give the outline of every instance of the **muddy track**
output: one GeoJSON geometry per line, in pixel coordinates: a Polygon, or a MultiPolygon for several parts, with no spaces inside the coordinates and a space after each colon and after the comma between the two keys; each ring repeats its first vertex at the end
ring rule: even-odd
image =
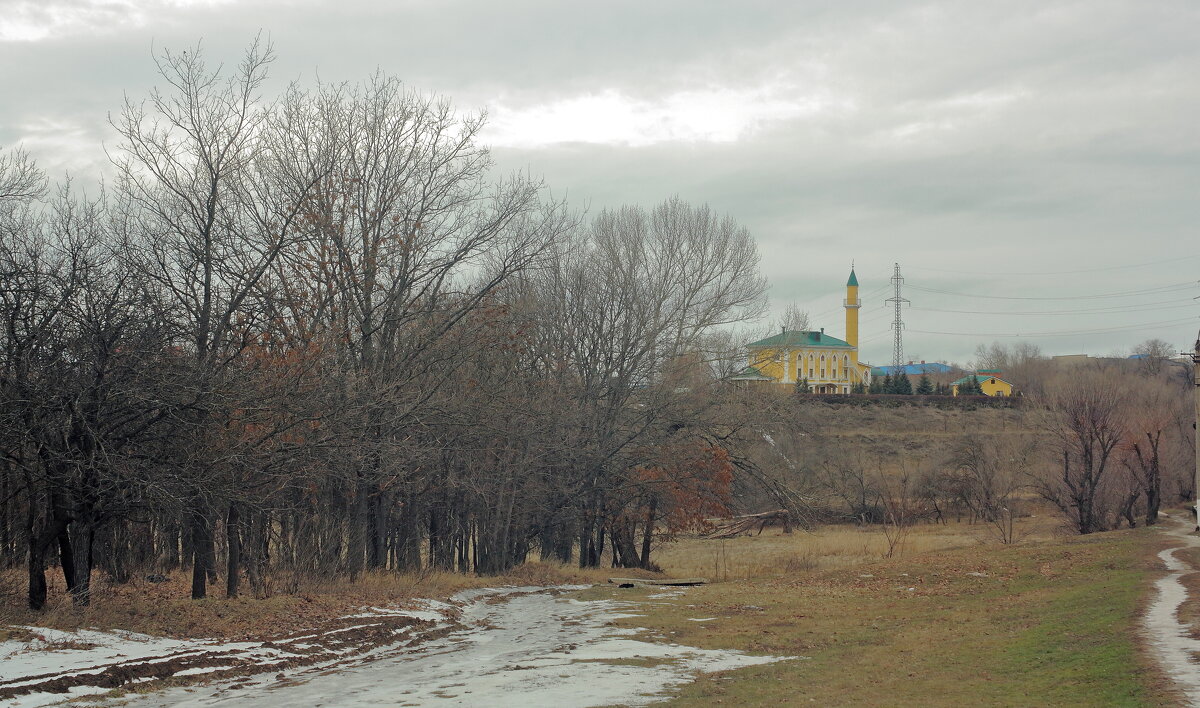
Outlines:
{"type": "Polygon", "coordinates": [[[101,662],[82,668],[0,679],[0,701],[38,693],[66,694],[83,687],[110,689],[134,685],[148,690],[164,684],[176,685],[241,677],[313,667],[331,668],[354,663],[364,654],[383,650],[402,651],[461,629],[456,619],[457,611],[449,610],[438,620],[383,613],[340,618],[308,631],[278,636],[259,642],[211,643],[211,649],[202,644],[185,650],[171,651],[135,660],[101,662]]]}
{"type": "MultiPolygon", "coordinates": [[[[0,705],[8,701],[29,708],[117,688],[126,692],[98,699],[100,705],[136,708],[274,708],[281,705],[369,708],[379,705],[487,705],[491,708],[638,705],[653,703],[701,674],[775,662],[789,657],[759,656],[645,640],[635,629],[615,627],[612,622],[648,607],[638,602],[576,599],[562,595],[583,586],[480,589],[463,591],[447,602],[424,600],[423,609],[373,608],[308,631],[257,642],[219,643],[214,640],[178,640],[84,630],[73,634],[40,630],[45,636],[0,656],[0,705]]],[[[683,591],[655,595],[656,602],[684,602],[683,591]]]]}
{"type": "MultiPolygon", "coordinates": [[[[279,706],[358,708],[453,705],[498,708],[633,706],[652,704],[700,674],[776,662],[787,657],[751,656],[738,652],[705,649],[647,640],[636,629],[615,627],[612,622],[649,607],[643,603],[612,600],[583,600],[562,596],[564,588],[524,588],[465,590],[453,600],[462,611],[457,624],[463,628],[404,651],[370,651],[355,662],[289,672],[283,679],[268,674],[128,697],[127,708],[275,708],[279,706]]],[[[685,602],[684,593],[672,593],[661,601],[685,602]]]]}
{"type": "Polygon", "coordinates": [[[1157,554],[1169,573],[1155,582],[1156,594],[1143,617],[1143,626],[1149,647],[1162,670],[1172,679],[1184,698],[1187,705],[1200,707],[1200,667],[1195,660],[1200,654],[1200,641],[1191,636],[1191,627],[1178,619],[1178,609],[1188,598],[1188,591],[1181,579],[1199,571],[1175,555],[1178,551],[1191,547],[1200,547],[1200,537],[1192,533],[1193,525],[1190,519],[1170,517],[1161,530],[1178,544],[1157,554]]]}

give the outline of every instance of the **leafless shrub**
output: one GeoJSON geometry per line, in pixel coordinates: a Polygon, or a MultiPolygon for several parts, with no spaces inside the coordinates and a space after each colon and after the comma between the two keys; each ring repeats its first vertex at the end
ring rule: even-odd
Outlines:
{"type": "Polygon", "coordinates": [[[908,469],[902,469],[897,473],[891,474],[877,473],[876,478],[879,491],[879,499],[883,514],[881,529],[887,543],[886,557],[891,557],[901,549],[913,525],[919,517],[913,476],[908,469]]]}
{"type": "Polygon", "coordinates": [[[989,525],[1003,544],[1010,544],[1016,540],[1016,519],[1021,515],[1023,502],[1022,492],[1029,483],[1029,473],[1037,462],[1038,448],[1035,440],[1028,436],[993,437],[984,440],[970,437],[961,440],[951,459],[952,469],[951,476],[959,497],[969,508],[975,518],[989,525]]]}
{"type": "Polygon", "coordinates": [[[1077,533],[1084,534],[1110,529],[1115,525],[1121,492],[1113,471],[1119,464],[1119,447],[1128,435],[1128,387],[1126,382],[1112,371],[1097,367],[1087,367],[1059,375],[1048,384],[1045,396],[1046,421],[1056,440],[1056,450],[1060,463],[1058,471],[1035,479],[1035,484],[1040,495],[1058,509],[1077,533]]]}

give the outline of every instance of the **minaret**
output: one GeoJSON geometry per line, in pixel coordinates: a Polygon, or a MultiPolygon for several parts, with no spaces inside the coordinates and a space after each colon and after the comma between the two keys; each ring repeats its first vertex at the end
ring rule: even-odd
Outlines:
{"type": "Polygon", "coordinates": [[[847,293],[844,305],[846,310],[845,321],[845,336],[846,342],[856,349],[858,345],[858,312],[861,306],[861,302],[858,296],[858,283],[853,266],[847,283],[847,293]]]}

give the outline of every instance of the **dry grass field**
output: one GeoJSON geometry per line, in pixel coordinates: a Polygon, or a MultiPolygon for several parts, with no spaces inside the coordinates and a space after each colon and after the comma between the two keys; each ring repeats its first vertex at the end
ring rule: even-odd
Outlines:
{"type": "MultiPolygon", "coordinates": [[[[888,553],[888,540],[878,525],[860,526],[846,524],[821,526],[809,530],[798,529],[787,535],[776,529],[769,529],[762,534],[715,540],[687,537],[663,546],[654,557],[666,573],[678,577],[700,576],[719,581],[777,577],[804,571],[837,569],[878,561],[888,553]]],[[[901,555],[967,548],[985,548],[998,543],[995,531],[989,525],[964,523],[924,524],[911,526],[893,553],[901,555]]],[[[1020,520],[1021,539],[1045,541],[1062,536],[1061,524],[1050,515],[1042,515],[1020,520]]]]}
{"type": "Polygon", "coordinates": [[[785,535],[776,531],[725,541],[685,540],[661,553],[665,568],[673,575],[707,574],[718,582],[691,589],[677,598],[650,598],[654,591],[596,588],[584,595],[644,601],[642,616],[623,621],[663,640],[704,647],[733,649],[795,657],[785,662],[703,676],[686,688],[670,705],[975,706],[1147,706],[1179,704],[1140,646],[1136,617],[1159,564],[1153,555],[1163,542],[1155,530],[1135,529],[1080,537],[1061,534],[1051,518],[1022,520],[1023,541],[1006,547],[992,540],[983,526],[953,525],[915,528],[902,551],[886,559],[880,532],[842,527],[785,535]]]}
{"type": "Polygon", "coordinates": [[[975,706],[1154,706],[1178,704],[1138,646],[1137,613],[1158,567],[1155,555],[1163,540],[1154,530],[1136,529],[1081,537],[1062,534],[1052,516],[1021,519],[1021,542],[1000,545],[985,524],[916,525],[891,557],[884,557],[889,544],[877,527],[834,526],[785,534],[778,530],[726,540],[682,539],[661,549],[657,557],[670,576],[705,576],[715,582],[664,598],[660,590],[620,589],[604,583],[609,575],[639,575],[639,571],[587,570],[533,562],[506,576],[480,578],[448,574],[368,575],[356,583],[310,581],[300,593],[261,600],[212,598],[198,602],[187,599],[187,581],[181,574],[162,584],[138,582],[119,587],[100,585],[93,606],[79,610],[62,601],[41,615],[10,609],[9,623],[63,627],[122,627],[158,634],[238,638],[268,635],[318,623],[355,607],[425,597],[444,597],[464,587],[596,583],[580,596],[633,601],[638,616],[620,621],[655,640],[792,657],[780,663],[699,676],[673,699],[672,705],[975,706]]]}

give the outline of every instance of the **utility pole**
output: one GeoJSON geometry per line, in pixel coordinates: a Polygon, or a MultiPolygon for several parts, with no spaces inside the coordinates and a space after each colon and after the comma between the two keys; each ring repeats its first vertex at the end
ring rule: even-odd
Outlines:
{"type": "Polygon", "coordinates": [[[1195,491],[1196,531],[1200,532],[1200,334],[1199,332],[1191,355],[1193,363],[1193,378],[1195,398],[1196,418],[1194,425],[1194,436],[1196,452],[1195,491]]]}
{"type": "Polygon", "coordinates": [[[894,296],[884,302],[894,304],[894,320],[892,326],[894,333],[894,343],[892,364],[894,373],[898,373],[904,362],[902,331],[903,325],[901,310],[903,304],[910,302],[902,297],[901,287],[904,280],[901,275],[899,263],[894,263],[894,274],[891,280],[894,287],[894,296]]]}

